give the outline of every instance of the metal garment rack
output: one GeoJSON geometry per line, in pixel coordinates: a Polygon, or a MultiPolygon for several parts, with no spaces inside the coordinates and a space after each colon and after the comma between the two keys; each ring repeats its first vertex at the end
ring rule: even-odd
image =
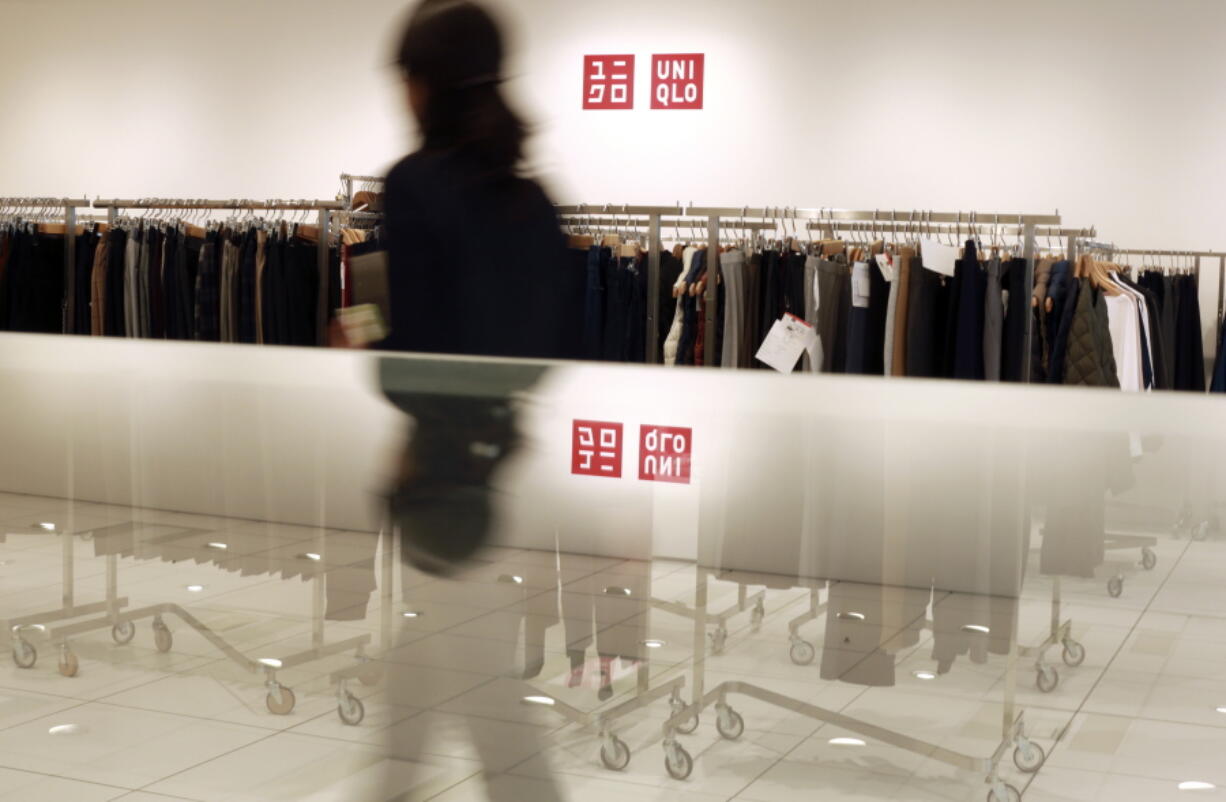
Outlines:
{"type": "Polygon", "coordinates": [[[77,209],[90,208],[92,203],[87,199],[23,197],[25,198],[0,198],[0,208],[25,209],[63,209],[63,219],[65,227],[65,285],[66,303],[63,310],[62,330],[67,334],[69,321],[74,320],[75,308],[75,253],[76,239],[73,234],[77,224],[77,209]]]}
{"type": "Polygon", "coordinates": [[[317,305],[317,336],[319,345],[326,345],[328,336],[329,278],[330,212],[345,210],[345,204],[340,201],[306,200],[273,200],[261,201],[234,199],[228,200],[163,199],[122,199],[96,200],[92,204],[95,209],[108,209],[108,220],[113,225],[117,220],[119,211],[126,209],[166,209],[240,211],[246,210],[281,211],[316,211],[318,228],[317,263],[319,278],[317,305]]]}
{"type": "Polygon", "coordinates": [[[1200,276],[1202,259],[1217,259],[1219,268],[1219,280],[1217,308],[1218,312],[1217,320],[1220,325],[1226,315],[1226,252],[1208,251],[1152,250],[1121,249],[1114,249],[1113,253],[1118,256],[1142,256],[1184,258],[1193,258],[1193,271],[1195,275],[1200,276]]]}
{"type": "Polygon", "coordinates": [[[355,196],[354,186],[355,182],[366,184],[385,184],[385,178],[380,176],[358,175],[354,175],[342,173],[340,177],[343,189],[342,192],[342,199],[345,204],[345,209],[352,209],[355,196]]]}
{"type": "MultiPolygon", "coordinates": [[[[658,362],[659,330],[655,317],[659,307],[660,233],[664,217],[695,223],[706,220],[708,248],[718,254],[722,224],[734,230],[748,222],[773,222],[784,230],[802,220],[804,224],[874,223],[879,227],[893,226],[903,230],[908,224],[917,232],[929,231],[933,224],[948,224],[989,226],[1004,223],[1021,229],[1027,268],[1027,286],[1032,285],[1037,242],[1036,231],[1039,226],[1060,226],[1061,215],[966,212],[945,212],[881,210],[866,211],[829,209],[669,206],[611,205],[580,204],[556,206],[559,217],[604,215],[645,218],[649,238],[647,326],[648,362],[658,362]]],[[[709,331],[715,331],[719,281],[709,280],[706,286],[706,323],[709,331]]],[[[718,259],[712,259],[708,268],[709,276],[719,279],[718,259]]],[[[704,351],[705,365],[715,365],[715,348],[704,351]]],[[[1023,353],[1029,353],[1032,333],[1028,324],[1023,353]]],[[[1029,382],[1029,362],[1024,361],[1022,382],[1029,382]]]]}

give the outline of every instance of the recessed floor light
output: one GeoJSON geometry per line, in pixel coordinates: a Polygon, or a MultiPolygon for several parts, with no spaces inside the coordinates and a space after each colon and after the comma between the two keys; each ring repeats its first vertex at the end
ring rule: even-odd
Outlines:
{"type": "Polygon", "coordinates": [[[934,680],[937,676],[934,672],[927,670],[917,670],[912,672],[915,677],[921,680],[934,680]]]}
{"type": "Polygon", "coordinates": [[[407,619],[414,619],[419,618],[422,614],[417,611],[405,611],[400,615],[407,619]]]}
{"type": "Polygon", "coordinates": [[[323,558],[320,554],[316,553],[305,553],[301,555],[300,554],[300,558],[305,559],[312,561],[319,561],[323,558]]]}
{"type": "Polygon", "coordinates": [[[1217,787],[1211,783],[1200,781],[1185,781],[1178,784],[1179,790],[1186,791],[1209,790],[1213,790],[1217,787]]]}
{"type": "Polygon", "coordinates": [[[47,731],[51,735],[67,735],[76,734],[81,731],[81,726],[70,723],[53,726],[47,731]]]}
{"type": "Polygon", "coordinates": [[[967,632],[975,632],[985,634],[990,634],[990,628],[986,626],[971,624],[969,625],[964,625],[961,629],[967,632]]]}
{"type": "Polygon", "coordinates": [[[546,706],[552,706],[556,703],[553,698],[545,696],[528,696],[523,698],[522,703],[546,706]]]}
{"type": "Polygon", "coordinates": [[[866,746],[866,741],[857,738],[845,737],[837,737],[829,740],[828,744],[839,746],[866,746]]]}
{"type": "Polygon", "coordinates": [[[55,531],[57,527],[55,523],[47,522],[42,522],[37,525],[42,529],[48,531],[55,531]]]}
{"type": "Polygon", "coordinates": [[[857,612],[845,612],[843,613],[839,613],[837,617],[846,620],[855,620],[862,621],[866,620],[865,614],[857,612]]]}
{"type": "Polygon", "coordinates": [[[211,542],[207,544],[208,548],[216,550],[228,550],[228,544],[220,542],[211,542]]]}
{"type": "Polygon", "coordinates": [[[643,641],[643,645],[647,648],[652,649],[657,649],[661,648],[666,645],[664,641],[653,639],[643,641]]]}
{"type": "Polygon", "coordinates": [[[186,590],[190,592],[197,593],[202,591],[205,589],[203,585],[194,584],[186,586],[186,590]]]}
{"type": "Polygon", "coordinates": [[[260,658],[256,661],[267,667],[276,669],[283,667],[283,663],[281,660],[274,658],[260,658]]]}
{"type": "Polygon", "coordinates": [[[1216,708],[1216,712],[1223,714],[1226,714],[1226,706],[1221,706],[1216,708]]]}
{"type": "Polygon", "coordinates": [[[511,576],[510,578],[513,583],[518,584],[524,584],[524,578],[520,576],[511,576]]]}

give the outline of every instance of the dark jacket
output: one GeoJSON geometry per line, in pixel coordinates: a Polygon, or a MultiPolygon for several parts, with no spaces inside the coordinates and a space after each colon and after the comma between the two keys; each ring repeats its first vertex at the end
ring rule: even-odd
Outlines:
{"type": "Polygon", "coordinates": [[[1110,331],[1107,307],[1099,291],[1092,286],[1089,279],[1082,278],[1080,282],[1079,290],[1068,341],[1064,384],[1120,388],[1110,331]]]}
{"type": "Polygon", "coordinates": [[[390,336],[379,346],[383,349],[447,354],[559,359],[574,352],[574,344],[566,342],[564,314],[583,314],[562,302],[567,280],[575,278],[553,205],[539,185],[523,178],[485,178],[477,167],[458,154],[423,151],[408,156],[393,168],[386,181],[386,223],[389,259],[390,336]]]}

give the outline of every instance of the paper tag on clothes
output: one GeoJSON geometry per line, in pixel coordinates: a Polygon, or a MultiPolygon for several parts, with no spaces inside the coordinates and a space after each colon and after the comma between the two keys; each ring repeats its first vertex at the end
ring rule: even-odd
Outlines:
{"type": "Polygon", "coordinates": [[[933,239],[922,239],[921,244],[922,264],[926,268],[945,276],[951,277],[955,276],[958,256],[958,250],[933,239]]]}
{"type": "Polygon", "coordinates": [[[796,316],[788,314],[774,324],[756,355],[758,360],[781,373],[792,373],[803,353],[812,351],[817,346],[818,336],[814,328],[796,316]]]}
{"type": "Polygon", "coordinates": [[[856,262],[853,267],[852,276],[852,303],[855,308],[866,308],[870,305],[871,289],[871,282],[868,263],[863,262],[856,262]]]}
{"type": "Polygon", "coordinates": [[[886,281],[892,283],[896,276],[892,256],[888,254],[876,254],[875,259],[876,263],[886,281]]]}

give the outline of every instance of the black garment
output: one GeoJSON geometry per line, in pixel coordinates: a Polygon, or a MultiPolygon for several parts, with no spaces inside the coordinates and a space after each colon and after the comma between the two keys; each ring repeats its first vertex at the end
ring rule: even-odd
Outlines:
{"type": "MultiPolygon", "coordinates": [[[[253,229],[247,229],[241,240],[238,278],[237,331],[237,341],[241,343],[253,344],[257,342],[255,301],[257,240],[257,232],[253,229]]],[[[304,345],[315,345],[311,342],[304,345]]]]}
{"type": "Polygon", "coordinates": [[[1068,345],[1074,315],[1081,288],[1080,282],[1074,280],[1070,282],[1064,297],[1060,317],[1052,321],[1056,328],[1056,333],[1052,343],[1048,380],[1049,383],[1058,384],[1064,383],[1068,345]]]}
{"type": "Polygon", "coordinates": [[[202,249],[195,286],[196,300],[194,310],[196,339],[201,341],[220,342],[220,267],[224,245],[224,238],[217,232],[210,232],[202,249]]]}
{"type": "Polygon", "coordinates": [[[65,288],[64,262],[65,236],[19,232],[15,238],[14,253],[9,266],[9,302],[10,330],[20,332],[43,333],[62,333],[64,329],[63,309],[65,288]]]}
{"type": "Polygon", "coordinates": [[[625,260],[613,255],[611,249],[604,249],[606,255],[602,260],[601,268],[604,278],[604,294],[605,306],[600,358],[608,362],[625,362],[624,349],[625,345],[627,321],[634,288],[632,276],[627,273],[625,260]]]}
{"type": "Polygon", "coordinates": [[[783,296],[783,312],[791,314],[803,320],[806,319],[804,278],[806,257],[803,253],[790,252],[782,257],[781,273],[783,296]]]}
{"type": "Polygon", "coordinates": [[[481,168],[460,154],[421,150],[400,162],[389,174],[386,185],[386,228],[388,236],[391,334],[380,346],[385,349],[457,354],[554,358],[565,352],[559,292],[561,273],[569,268],[565,241],[549,198],[535,182],[513,177],[488,179],[481,168]]]}
{"type": "Polygon", "coordinates": [[[918,256],[912,263],[907,326],[907,376],[921,378],[942,378],[947,376],[945,357],[952,287],[944,276],[923,267],[918,256]]]}
{"type": "Polygon", "coordinates": [[[1031,302],[1032,293],[1026,282],[1027,262],[1022,258],[1015,258],[1006,264],[1004,282],[1009,294],[1005,320],[1002,350],[1002,382],[1021,382],[1023,378],[1025,360],[1029,357],[1025,352],[1025,337],[1028,312],[1031,302]]]}
{"type": "Polygon", "coordinates": [[[104,332],[105,336],[120,337],[126,336],[126,312],[124,302],[125,270],[126,264],[126,250],[129,233],[123,229],[113,228],[109,231],[108,252],[108,262],[105,283],[105,323],[104,332]]]}
{"type": "Polygon", "coordinates": [[[77,236],[75,255],[74,276],[74,291],[73,318],[68,333],[87,336],[91,334],[91,283],[93,262],[100,235],[93,231],[86,231],[77,236]]]}
{"type": "Polygon", "coordinates": [[[633,363],[645,363],[647,359],[647,339],[646,335],[647,317],[648,266],[645,255],[635,259],[629,259],[626,271],[628,275],[630,298],[627,320],[624,350],[624,360],[633,363]]]}
{"type": "Polygon", "coordinates": [[[781,256],[778,251],[768,250],[763,253],[762,257],[760,277],[760,293],[759,344],[765,340],[775,323],[782,316],[782,295],[780,291],[781,256]]]}
{"type": "Polygon", "coordinates": [[[607,313],[606,307],[607,285],[607,266],[610,255],[610,250],[597,245],[592,247],[588,252],[585,270],[586,286],[584,299],[585,309],[583,343],[583,358],[594,361],[600,360],[603,355],[604,318],[607,313]]]}
{"type": "Polygon", "coordinates": [[[282,266],[283,262],[284,242],[278,231],[269,235],[265,248],[265,270],[260,278],[262,323],[264,343],[268,345],[287,345],[283,332],[284,300],[285,285],[282,266]]]}
{"type": "Polygon", "coordinates": [[[164,339],[166,334],[164,277],[164,265],[170,236],[169,232],[155,228],[150,249],[147,279],[148,311],[148,327],[146,334],[149,338],[164,339]]]}
{"type": "Polygon", "coordinates": [[[1146,316],[1144,320],[1147,327],[1141,330],[1148,333],[1150,349],[1145,355],[1146,361],[1151,360],[1153,389],[1160,390],[1171,389],[1171,381],[1170,368],[1165,361],[1166,352],[1162,329],[1160,313],[1160,302],[1157,295],[1142,282],[1133,282],[1124,277],[1120,277],[1122,282],[1135,291],[1141,294],[1145,301],[1146,316]]]}
{"type": "Polygon", "coordinates": [[[1206,388],[1203,342],[1198,286],[1198,279],[1194,276],[1179,276],[1174,279],[1176,291],[1176,344],[1174,382],[1174,389],[1182,391],[1204,392],[1206,388]]]}
{"type": "Polygon", "coordinates": [[[762,291],[761,287],[763,254],[759,252],[752,255],[745,263],[744,285],[745,289],[744,307],[746,311],[742,327],[743,334],[740,352],[741,368],[758,369],[770,369],[755,358],[762,344],[761,333],[762,291]]]}
{"type": "Polygon", "coordinates": [[[967,240],[963,258],[956,263],[955,291],[957,299],[957,312],[953,330],[953,349],[952,376],[956,379],[984,381],[985,377],[984,356],[984,334],[986,307],[987,274],[979,263],[977,245],[974,240],[967,240]]]}
{"type": "Polygon", "coordinates": [[[289,344],[304,347],[317,346],[317,321],[319,281],[317,253],[317,246],[296,236],[289,238],[287,245],[286,267],[287,303],[289,344]]]}

